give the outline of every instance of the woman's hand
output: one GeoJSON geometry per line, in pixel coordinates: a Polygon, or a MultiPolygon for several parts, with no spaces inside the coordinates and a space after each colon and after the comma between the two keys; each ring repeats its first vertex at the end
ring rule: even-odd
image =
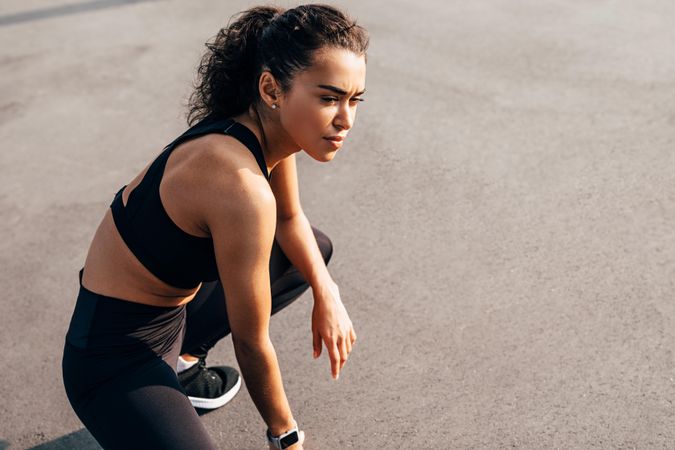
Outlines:
{"type": "MultiPolygon", "coordinates": [[[[300,430],[298,430],[299,440],[298,442],[294,444],[289,447],[287,447],[287,450],[304,450],[303,448],[303,444],[305,439],[305,435],[304,431],[300,430]]],[[[276,450],[278,449],[271,444],[268,444],[270,450],[276,450]]]]}
{"type": "Polygon", "coordinates": [[[337,380],[340,371],[346,362],[356,340],[356,335],[351,321],[340,297],[337,285],[331,280],[322,284],[317,288],[313,287],[314,303],[312,315],[312,326],[314,358],[318,358],[322,350],[322,341],[325,342],[331,364],[332,377],[337,380]]]}

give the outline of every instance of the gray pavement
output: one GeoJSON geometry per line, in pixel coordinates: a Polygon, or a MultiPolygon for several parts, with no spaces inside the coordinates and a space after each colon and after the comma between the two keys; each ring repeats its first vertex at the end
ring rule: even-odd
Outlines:
{"type": "MultiPolygon", "coordinates": [[[[292,411],[307,434],[306,449],[675,448],[675,108],[675,4],[667,0],[592,2],[575,1],[501,0],[403,2],[398,1],[338,2],[371,31],[366,93],[348,144],[326,165],[299,155],[302,204],[311,222],[329,235],[336,247],[330,267],[360,338],[337,383],[331,379],[325,350],[319,361],[311,359],[311,291],[270,322],[292,411]]],[[[0,6],[0,306],[1,377],[0,449],[98,448],[70,408],[63,389],[60,368],[63,340],[77,292],[77,275],[97,225],[118,187],[130,180],[164,146],[185,128],[184,105],[203,45],[235,13],[256,2],[3,0],[0,6]]],[[[229,405],[201,417],[221,448],[261,449],[264,426],[245,388],[229,405]]],[[[209,362],[237,365],[229,337],[216,345],[209,362]]]]}

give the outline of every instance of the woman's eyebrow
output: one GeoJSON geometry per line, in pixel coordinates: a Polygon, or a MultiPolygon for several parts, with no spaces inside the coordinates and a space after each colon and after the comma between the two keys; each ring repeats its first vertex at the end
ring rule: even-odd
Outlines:
{"type": "MultiPolygon", "coordinates": [[[[343,95],[347,94],[347,92],[341,89],[331,85],[317,85],[317,87],[333,91],[334,92],[343,95]]],[[[365,93],[365,88],[362,92],[358,92],[354,95],[361,95],[365,93]]]]}

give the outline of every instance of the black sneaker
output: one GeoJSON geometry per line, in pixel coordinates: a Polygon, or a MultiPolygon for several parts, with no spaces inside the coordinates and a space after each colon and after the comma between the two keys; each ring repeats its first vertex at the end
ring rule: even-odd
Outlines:
{"type": "Polygon", "coordinates": [[[183,387],[191,403],[195,408],[210,409],[218,408],[226,404],[234,397],[241,387],[241,379],[238,372],[235,368],[227,366],[218,366],[206,367],[205,358],[199,358],[199,361],[191,367],[177,374],[179,381],[183,387]]]}

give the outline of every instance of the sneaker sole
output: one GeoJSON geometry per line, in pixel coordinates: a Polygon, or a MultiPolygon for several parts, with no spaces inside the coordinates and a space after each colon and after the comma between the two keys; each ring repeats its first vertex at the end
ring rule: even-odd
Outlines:
{"type": "Polygon", "coordinates": [[[241,377],[238,377],[237,381],[233,387],[227,392],[223,396],[211,399],[208,399],[188,396],[188,398],[193,406],[193,407],[197,408],[206,409],[215,409],[220,407],[224,405],[230,401],[238,392],[241,386],[241,377]]]}

